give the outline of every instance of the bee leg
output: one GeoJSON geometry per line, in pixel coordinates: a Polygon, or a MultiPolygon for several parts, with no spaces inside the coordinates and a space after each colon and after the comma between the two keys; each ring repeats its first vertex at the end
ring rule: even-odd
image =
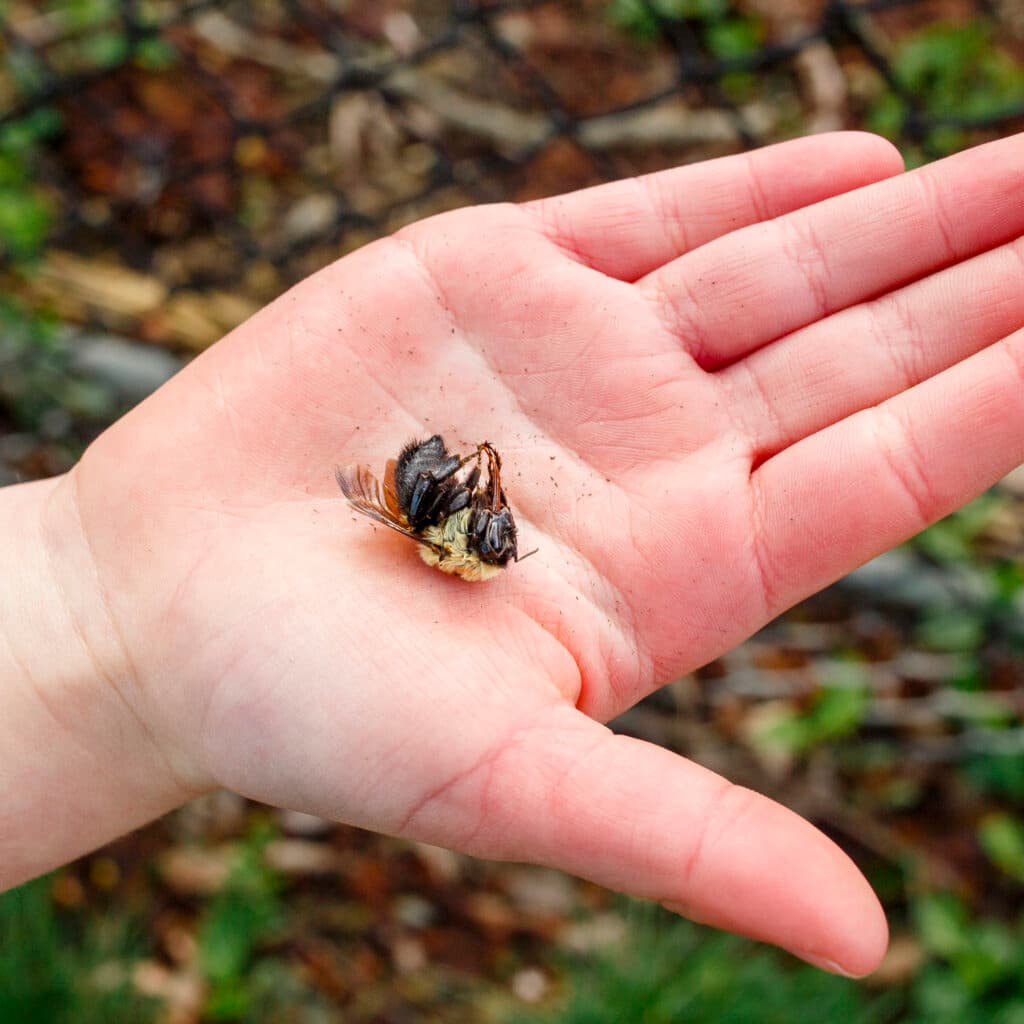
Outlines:
{"type": "MultiPolygon", "coordinates": [[[[478,464],[467,479],[466,486],[474,490],[479,479],[480,471],[479,462],[483,445],[478,447],[476,451],[464,457],[451,456],[440,465],[431,470],[419,473],[409,503],[409,515],[415,519],[421,515],[420,509],[429,494],[438,485],[449,479],[466,464],[476,459],[478,464]]],[[[421,514],[428,515],[426,510],[421,514]]],[[[458,509],[448,509],[453,512],[458,509]]],[[[430,512],[436,512],[435,508],[430,512]]]]}
{"type": "Polygon", "coordinates": [[[468,506],[472,497],[472,491],[467,487],[460,487],[448,493],[447,498],[444,508],[445,515],[450,515],[468,506]]]}
{"type": "Polygon", "coordinates": [[[490,446],[485,442],[476,447],[474,451],[462,457],[452,456],[439,466],[427,474],[438,483],[442,483],[469,462],[476,460],[479,468],[482,452],[490,446]]]}
{"type": "Polygon", "coordinates": [[[457,471],[461,464],[458,458],[453,456],[435,469],[419,473],[416,480],[409,503],[409,513],[412,518],[418,518],[421,514],[420,508],[437,489],[438,485],[448,479],[457,471]]]}
{"type": "Polygon", "coordinates": [[[481,468],[479,462],[466,478],[463,486],[468,491],[472,493],[476,490],[481,474],[481,468]]]}
{"type": "Polygon", "coordinates": [[[430,473],[421,473],[418,477],[409,501],[409,518],[415,520],[420,516],[420,507],[427,496],[435,491],[436,484],[430,473]]]}
{"type": "Polygon", "coordinates": [[[447,506],[447,502],[450,495],[450,489],[435,489],[430,495],[429,499],[420,510],[420,516],[426,522],[434,522],[438,520],[444,512],[447,506]]]}
{"type": "Polygon", "coordinates": [[[496,512],[507,504],[500,484],[501,466],[501,458],[496,449],[488,442],[483,442],[478,448],[478,456],[486,453],[488,465],[488,478],[485,490],[489,497],[489,507],[496,512]]]}
{"type": "Polygon", "coordinates": [[[464,463],[475,457],[478,461],[476,465],[461,484],[441,492],[444,499],[443,511],[444,515],[450,515],[468,506],[472,500],[477,488],[481,473],[481,467],[479,463],[479,450],[476,454],[467,457],[463,461],[464,463]]]}

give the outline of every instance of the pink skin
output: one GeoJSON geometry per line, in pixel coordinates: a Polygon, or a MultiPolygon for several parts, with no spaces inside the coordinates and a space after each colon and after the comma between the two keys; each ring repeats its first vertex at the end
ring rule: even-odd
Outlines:
{"type": "MultiPolygon", "coordinates": [[[[307,280],[227,337],[102,436],[68,476],[6,496],[35,511],[62,611],[39,614],[57,638],[75,632],[59,687],[26,670],[49,710],[44,717],[19,704],[21,746],[11,768],[28,792],[0,821],[0,879],[10,885],[218,784],[271,803],[479,854],[549,864],[786,948],[829,969],[860,975],[875,968],[886,946],[886,920],[867,883],[839,849],[791,811],[660,748],[611,734],[603,723],[659,686],[728,650],[785,608],[968,500],[1024,458],[1024,276],[1017,237],[1024,231],[1024,138],[1008,139],[906,175],[889,144],[865,135],[816,137],[531,204],[467,209],[432,218],[355,253],[307,280]],[[437,432],[458,452],[489,439],[501,453],[522,549],[540,552],[489,583],[469,584],[423,566],[409,542],[353,513],[334,484],[335,463],[366,462],[379,474],[404,441],[437,432]],[[59,788],[66,812],[42,839],[17,823],[40,812],[59,788]],[[68,751],[37,772],[44,733],[68,751]]],[[[7,642],[23,667],[31,645],[16,638],[33,614],[25,612],[7,642]]]]}

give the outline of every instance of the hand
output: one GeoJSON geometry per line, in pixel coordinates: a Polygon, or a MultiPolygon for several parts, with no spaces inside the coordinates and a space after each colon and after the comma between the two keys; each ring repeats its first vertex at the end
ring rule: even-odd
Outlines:
{"type": "Polygon", "coordinates": [[[263,801],[491,857],[546,863],[785,947],[828,968],[861,975],[875,967],[887,942],[883,913],[846,855],[794,814],[656,746],[614,735],[602,724],[658,687],[729,649],[786,608],[979,493],[1024,457],[1024,298],[1022,261],[1024,138],[996,143],[887,181],[902,168],[889,145],[865,135],[820,136],[519,207],[503,204],[442,214],[356,252],[298,286],[208,352],[99,439],[74,471],[47,492],[42,523],[51,545],[84,536],[90,555],[63,589],[85,641],[184,795],[221,784],[263,801]],[[423,566],[412,543],[355,515],[336,489],[334,465],[364,461],[378,473],[406,440],[437,432],[458,452],[489,439],[501,453],[522,550],[540,550],[493,581],[472,585],[423,566]]]}

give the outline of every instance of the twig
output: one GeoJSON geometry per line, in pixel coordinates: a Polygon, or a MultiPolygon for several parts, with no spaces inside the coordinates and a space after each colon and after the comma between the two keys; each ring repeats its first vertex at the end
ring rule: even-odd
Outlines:
{"type": "MultiPolygon", "coordinates": [[[[298,48],[281,41],[260,36],[239,25],[220,12],[210,11],[196,18],[192,25],[200,38],[230,56],[252,60],[283,73],[305,77],[320,85],[344,83],[346,79],[367,83],[424,106],[451,127],[515,151],[533,149],[558,131],[550,118],[542,113],[525,112],[474,96],[417,67],[395,67],[379,57],[348,65],[331,53],[298,48]]],[[[737,138],[733,114],[718,110],[691,110],[676,96],[649,105],[580,119],[574,134],[584,146],[600,150],[632,145],[684,145],[735,142],[737,138]]],[[[748,125],[760,134],[769,132],[777,120],[771,105],[754,101],[740,110],[748,125]]]]}

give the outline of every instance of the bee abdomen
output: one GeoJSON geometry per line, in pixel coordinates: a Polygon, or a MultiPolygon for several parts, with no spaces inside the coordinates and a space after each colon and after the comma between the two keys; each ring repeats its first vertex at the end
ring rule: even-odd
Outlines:
{"type": "Polygon", "coordinates": [[[430,546],[420,546],[420,553],[422,560],[448,574],[454,575],[468,581],[481,581],[492,578],[502,571],[503,566],[485,562],[470,544],[469,530],[471,510],[467,508],[447,518],[440,524],[427,528],[422,535],[430,546]]]}

